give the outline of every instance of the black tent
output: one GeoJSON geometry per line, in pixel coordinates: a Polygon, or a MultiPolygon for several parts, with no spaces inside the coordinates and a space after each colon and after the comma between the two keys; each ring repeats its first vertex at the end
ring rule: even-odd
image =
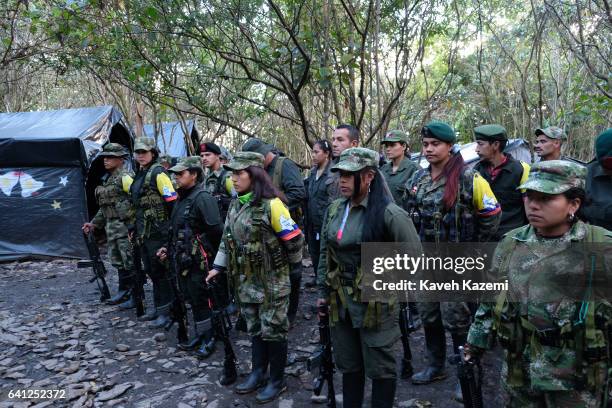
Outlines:
{"type": "Polygon", "coordinates": [[[144,134],[149,137],[155,137],[157,145],[162,155],[168,155],[175,158],[188,156],[190,150],[187,144],[187,139],[198,151],[199,135],[194,120],[186,120],[183,127],[180,122],[163,122],[157,125],[157,130],[155,125],[151,124],[144,125],[144,134]]]}
{"type": "Polygon", "coordinates": [[[87,202],[94,203],[93,192],[104,171],[101,160],[95,160],[95,156],[103,144],[109,141],[120,143],[131,148],[133,143],[130,134],[121,122],[121,114],[111,106],[38,112],[0,113],[0,212],[2,219],[0,234],[0,262],[34,256],[55,256],[79,258],[88,257],[80,229],[82,224],[96,209],[93,203],[88,210],[87,202]]]}

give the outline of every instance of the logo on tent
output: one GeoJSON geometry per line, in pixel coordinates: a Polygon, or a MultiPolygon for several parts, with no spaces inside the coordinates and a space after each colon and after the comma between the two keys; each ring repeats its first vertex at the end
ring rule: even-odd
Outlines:
{"type": "Polygon", "coordinates": [[[44,186],[44,182],[36,180],[30,175],[24,172],[18,171],[14,171],[0,175],[0,189],[6,196],[10,196],[14,187],[19,183],[21,188],[21,196],[25,198],[39,194],[36,192],[44,186]]]}

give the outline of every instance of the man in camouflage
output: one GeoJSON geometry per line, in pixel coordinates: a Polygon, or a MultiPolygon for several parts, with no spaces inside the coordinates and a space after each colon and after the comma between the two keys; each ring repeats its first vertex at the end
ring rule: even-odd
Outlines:
{"type": "Polygon", "coordinates": [[[255,397],[261,403],[273,400],[285,389],[284,375],[287,353],[287,339],[289,324],[287,314],[289,302],[289,278],[291,269],[301,268],[301,255],[304,238],[297,224],[293,221],[287,208],[279,198],[261,198],[259,202],[255,202],[253,178],[248,175],[247,169],[254,167],[264,168],[264,157],[257,152],[238,152],[226,167],[233,172],[232,179],[239,195],[231,204],[226,221],[222,241],[209,277],[214,277],[221,271],[227,270],[229,281],[233,288],[240,312],[246,320],[248,333],[252,338],[252,371],[245,382],[236,387],[236,391],[241,394],[252,393],[264,384],[266,371],[270,365],[270,378],[266,387],[255,397]],[[242,189],[242,178],[250,179],[249,189],[242,189]]]}
{"type": "MultiPolygon", "coordinates": [[[[108,172],[108,176],[102,185],[98,186],[95,191],[96,198],[100,208],[94,217],[92,221],[83,225],[83,232],[88,233],[94,229],[104,229],[107,237],[108,256],[112,265],[118,270],[119,285],[117,294],[106,302],[110,304],[117,304],[127,300],[133,283],[133,276],[134,270],[130,244],[128,238],[128,225],[132,223],[133,212],[131,206],[129,195],[129,190],[133,180],[130,174],[123,168],[124,160],[129,154],[128,150],[120,144],[114,143],[107,143],[99,155],[103,159],[105,168],[108,172]]],[[[125,307],[130,306],[126,302],[125,307]]]]}
{"type": "MultiPolygon", "coordinates": [[[[303,223],[303,214],[302,207],[306,194],[304,183],[298,166],[291,160],[275,153],[275,146],[268,144],[257,138],[251,138],[243,145],[242,151],[248,152],[256,152],[260,154],[264,157],[264,167],[271,178],[274,185],[285,194],[288,208],[293,219],[300,225],[303,223]]],[[[291,286],[291,291],[289,309],[289,319],[292,324],[294,322],[298,311],[302,272],[302,268],[297,268],[292,271],[290,278],[291,286]]]]}
{"type": "Polygon", "coordinates": [[[225,220],[230,203],[232,199],[236,194],[233,188],[229,172],[223,168],[220,158],[221,150],[219,146],[211,142],[200,144],[200,155],[202,164],[208,171],[203,184],[205,190],[218,200],[219,208],[221,215],[221,219],[225,220]]]}
{"type": "Polygon", "coordinates": [[[498,280],[509,280],[509,290],[501,293],[495,303],[481,303],[468,335],[468,358],[477,358],[484,350],[493,347],[496,337],[505,352],[502,382],[510,398],[506,406],[525,408],[548,407],[563,408],[607,406],[602,402],[607,398],[609,358],[609,328],[612,321],[612,305],[606,300],[588,295],[596,284],[589,281],[588,276],[609,279],[612,274],[612,261],[611,257],[612,233],[602,228],[586,224],[576,218],[575,212],[580,206],[580,200],[572,197],[584,196],[586,170],[583,166],[562,160],[538,162],[532,167],[528,180],[517,188],[527,189],[526,209],[531,224],[510,231],[496,248],[491,273],[498,280]],[[604,245],[604,257],[592,258],[576,251],[592,251],[584,244],[594,242],[604,245]],[[562,202],[558,215],[549,205],[562,202]],[[564,221],[560,224],[556,223],[555,216],[564,221]]]}
{"type": "Polygon", "coordinates": [[[567,135],[563,129],[555,126],[550,126],[545,128],[539,128],[535,130],[536,139],[534,147],[535,153],[539,156],[541,161],[565,159],[561,154],[562,145],[567,139],[567,135]]]}

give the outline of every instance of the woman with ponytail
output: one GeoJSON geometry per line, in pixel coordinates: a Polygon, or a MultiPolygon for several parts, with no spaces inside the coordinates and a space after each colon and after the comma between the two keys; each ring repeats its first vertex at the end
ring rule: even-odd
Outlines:
{"type": "MultiPolygon", "coordinates": [[[[438,244],[448,242],[481,242],[488,241],[498,228],[501,215],[501,209],[487,181],[476,172],[467,168],[460,153],[453,150],[456,137],[454,129],[444,122],[432,121],[422,128],[421,133],[423,154],[429,163],[429,167],[418,171],[408,181],[403,205],[411,216],[422,242],[430,242],[438,244]]],[[[412,384],[426,384],[446,378],[447,374],[445,370],[446,350],[445,328],[450,331],[455,351],[465,343],[471,320],[471,312],[468,303],[422,303],[418,305],[425,331],[426,344],[428,353],[428,367],[412,376],[412,384]]],[[[461,399],[460,389],[457,383],[456,398],[461,399]]]]}

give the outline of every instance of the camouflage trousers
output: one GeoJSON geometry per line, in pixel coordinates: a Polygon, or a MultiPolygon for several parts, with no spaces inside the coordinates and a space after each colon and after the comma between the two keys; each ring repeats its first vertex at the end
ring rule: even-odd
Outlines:
{"type": "Polygon", "coordinates": [[[444,302],[440,303],[434,302],[425,302],[417,304],[420,315],[424,326],[433,326],[441,319],[446,330],[452,333],[464,334],[468,332],[471,322],[472,314],[467,303],[463,302],[444,302]]]}
{"type": "Polygon", "coordinates": [[[130,243],[127,237],[117,237],[119,238],[109,239],[107,243],[108,256],[112,265],[118,270],[119,290],[128,290],[132,285],[133,276],[132,275],[134,271],[133,264],[133,260],[130,243]]]}
{"type": "Polygon", "coordinates": [[[289,328],[288,312],[289,302],[289,296],[284,296],[273,300],[273,301],[261,304],[248,303],[239,305],[241,312],[245,319],[247,326],[247,331],[250,336],[261,336],[264,341],[286,341],[289,328]]]}
{"type": "Polygon", "coordinates": [[[602,397],[589,392],[573,390],[567,391],[534,391],[524,387],[513,387],[505,386],[508,396],[506,407],[513,408],[594,408],[602,406],[602,397]]]}

